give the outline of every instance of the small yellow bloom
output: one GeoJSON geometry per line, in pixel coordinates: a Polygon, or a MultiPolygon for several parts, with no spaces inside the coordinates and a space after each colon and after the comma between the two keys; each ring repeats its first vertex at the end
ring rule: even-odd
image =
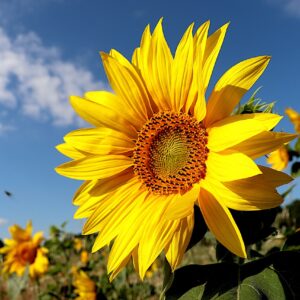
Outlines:
{"type": "Polygon", "coordinates": [[[290,120],[294,125],[295,127],[295,131],[299,133],[300,133],[300,114],[291,108],[287,108],[285,111],[285,112],[288,116],[290,120]]]}
{"type": "Polygon", "coordinates": [[[29,267],[29,275],[33,278],[40,276],[46,272],[47,272],[49,263],[47,256],[48,250],[40,245],[43,239],[43,232],[37,232],[32,238],[32,223],[28,222],[26,229],[23,229],[17,225],[14,225],[9,228],[10,234],[11,232],[12,239],[4,239],[5,246],[0,249],[0,253],[4,254],[5,256],[3,267],[3,272],[8,274],[15,273],[19,276],[23,275],[27,266],[29,267]]]}
{"type": "Polygon", "coordinates": [[[88,263],[89,255],[87,251],[85,250],[84,249],[81,253],[80,258],[81,262],[86,265],[88,263]]]}
{"type": "Polygon", "coordinates": [[[278,149],[272,152],[268,157],[267,162],[272,165],[270,166],[274,169],[279,171],[283,170],[287,167],[289,160],[289,156],[287,148],[284,146],[283,146],[278,149]]]}
{"type": "Polygon", "coordinates": [[[157,261],[154,261],[154,262],[151,266],[147,271],[145,276],[148,278],[151,278],[158,269],[158,265],[157,261]]]}
{"type": "Polygon", "coordinates": [[[79,238],[74,238],[74,239],[73,241],[75,250],[78,252],[83,248],[83,243],[81,239],[79,238]]]}
{"type": "Polygon", "coordinates": [[[209,36],[209,22],[204,23],[193,33],[193,23],[187,29],[173,55],[165,39],[161,19],[153,31],[146,27],[139,46],[134,51],[131,62],[113,48],[109,53],[101,53],[103,64],[109,81],[114,92],[102,91],[87,92],[83,97],[71,96],[71,103],[76,112],[93,126],[91,128],[76,130],[66,135],[63,143],[56,148],[72,160],[56,168],[57,173],[72,178],[86,181],[75,194],[74,204],[79,206],[74,218],[88,218],[83,229],[84,234],[99,233],[92,250],[96,251],[113,242],[108,259],[108,269],[111,281],[132,258],[141,278],[163,250],[173,270],[179,265],[190,240],[194,225],[194,205],[198,205],[209,229],[224,246],[240,257],[247,256],[241,233],[229,209],[245,211],[267,209],[280,205],[283,200],[275,188],[292,180],[288,175],[256,164],[254,160],[273,151],[293,139],[295,135],[271,131],[282,117],[271,113],[260,113],[231,115],[244,94],[254,85],[269,63],[270,56],[259,56],[245,60],[233,66],[218,80],[210,95],[206,95],[211,75],[226,33],[228,23],[209,36]]]}
{"type": "Polygon", "coordinates": [[[89,278],[89,277],[84,271],[80,270],[80,271],[75,273],[74,276],[73,284],[75,288],[75,293],[79,296],[74,300],[95,300],[96,298],[96,286],[94,281],[89,278]]]}

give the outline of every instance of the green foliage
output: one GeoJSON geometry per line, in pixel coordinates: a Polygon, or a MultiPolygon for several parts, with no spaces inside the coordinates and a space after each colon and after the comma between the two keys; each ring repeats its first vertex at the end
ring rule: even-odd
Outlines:
{"type": "Polygon", "coordinates": [[[294,162],[292,165],[291,169],[291,173],[293,177],[297,177],[300,176],[300,162],[294,162]]]}
{"type": "Polygon", "coordinates": [[[241,299],[248,300],[264,299],[273,300],[296,299],[300,296],[300,290],[298,284],[300,279],[299,275],[300,261],[300,253],[291,251],[282,251],[270,255],[241,265],[234,263],[220,263],[208,265],[192,265],[184,267],[175,271],[174,278],[171,286],[165,296],[166,300],[181,299],[179,300],[196,299],[220,299],[224,300],[241,299]]]}
{"type": "Polygon", "coordinates": [[[262,99],[258,98],[257,95],[258,91],[262,88],[258,88],[252,95],[249,99],[245,104],[239,106],[237,110],[236,109],[235,114],[240,114],[259,113],[271,113],[273,110],[275,103],[275,102],[270,103],[262,102],[262,99]]]}
{"type": "Polygon", "coordinates": [[[176,270],[172,276],[168,275],[168,279],[164,284],[162,299],[170,300],[177,299],[184,300],[215,299],[230,300],[234,299],[253,300],[267,299],[271,300],[300,299],[300,232],[299,228],[300,220],[300,200],[296,200],[284,209],[278,208],[260,211],[246,212],[231,211],[236,222],[241,232],[247,248],[248,260],[241,259],[233,254],[218,242],[216,246],[216,258],[218,263],[202,265],[188,265],[176,270]],[[277,234],[278,232],[285,233],[286,237],[277,234]],[[277,236],[282,238],[277,240],[277,236]]]}

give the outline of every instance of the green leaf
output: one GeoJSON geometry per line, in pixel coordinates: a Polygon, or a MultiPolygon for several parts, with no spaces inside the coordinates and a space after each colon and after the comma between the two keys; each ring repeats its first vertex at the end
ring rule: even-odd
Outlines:
{"type": "Polygon", "coordinates": [[[270,103],[262,102],[262,99],[261,99],[256,96],[261,87],[260,87],[252,94],[248,101],[244,104],[239,106],[237,110],[236,109],[235,114],[240,114],[259,113],[272,113],[274,108],[275,102],[270,103]]]}
{"type": "Polygon", "coordinates": [[[241,211],[231,210],[233,216],[242,235],[244,241],[246,245],[250,245],[258,242],[273,234],[276,230],[272,225],[277,215],[281,210],[280,206],[275,208],[257,211],[241,211]]]}
{"type": "Polygon", "coordinates": [[[293,234],[289,236],[288,237],[283,246],[282,250],[300,250],[300,231],[298,231],[293,234]]]}
{"type": "Polygon", "coordinates": [[[293,177],[297,177],[300,176],[300,162],[295,162],[294,164],[293,162],[291,169],[291,173],[293,177]]]}
{"type": "Polygon", "coordinates": [[[205,299],[231,300],[235,299],[252,300],[256,300],[266,299],[270,300],[299,299],[300,295],[300,289],[299,285],[300,279],[300,253],[295,251],[283,251],[275,253],[263,258],[241,265],[233,263],[222,263],[207,265],[190,265],[179,269],[175,271],[173,283],[170,288],[166,293],[166,299],[171,300],[178,299],[182,300],[191,299],[205,299]]]}
{"type": "Polygon", "coordinates": [[[294,147],[295,151],[297,151],[300,155],[300,139],[299,137],[294,147]]]}
{"type": "Polygon", "coordinates": [[[295,185],[291,185],[286,191],[281,194],[282,197],[284,198],[290,194],[292,192],[296,185],[294,184],[295,185]]]}
{"type": "Polygon", "coordinates": [[[191,248],[201,240],[202,240],[204,236],[207,231],[207,227],[206,223],[198,206],[194,206],[194,226],[191,238],[188,246],[187,249],[188,250],[191,248]]]}
{"type": "Polygon", "coordinates": [[[287,206],[289,212],[290,218],[290,222],[292,223],[289,225],[295,228],[299,228],[300,226],[300,201],[299,199],[295,199],[292,203],[287,206]]]}

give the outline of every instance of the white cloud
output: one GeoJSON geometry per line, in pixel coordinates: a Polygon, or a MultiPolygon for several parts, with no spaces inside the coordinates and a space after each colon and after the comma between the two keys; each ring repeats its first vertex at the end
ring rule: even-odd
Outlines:
{"type": "Polygon", "coordinates": [[[6,219],[0,218],[0,226],[2,226],[8,223],[8,221],[6,219]]]}
{"type": "Polygon", "coordinates": [[[300,0],[286,0],[284,1],[285,3],[285,8],[287,12],[296,16],[300,17],[300,0]]]}
{"type": "Polygon", "coordinates": [[[0,124],[0,137],[3,133],[4,134],[11,131],[15,130],[15,127],[14,126],[1,123],[0,124]]]}
{"type": "Polygon", "coordinates": [[[25,15],[33,14],[39,12],[40,10],[44,10],[48,7],[52,5],[56,6],[68,0],[37,0],[39,1],[33,0],[1,0],[0,3],[0,23],[11,24],[12,21],[17,19],[25,15]]]}
{"type": "Polygon", "coordinates": [[[285,12],[291,15],[298,17],[300,17],[300,0],[267,0],[268,3],[280,6],[284,9],[285,12]]]}
{"type": "Polygon", "coordinates": [[[80,95],[89,90],[93,90],[108,89],[104,83],[95,80],[93,74],[84,68],[73,63],[65,61],[62,59],[57,48],[53,47],[49,48],[45,46],[37,35],[33,33],[21,34],[14,38],[9,37],[3,28],[0,27],[0,104],[8,109],[15,109],[29,117],[40,120],[49,120],[56,125],[69,125],[74,123],[78,120],[68,101],[69,95],[80,95]]]}

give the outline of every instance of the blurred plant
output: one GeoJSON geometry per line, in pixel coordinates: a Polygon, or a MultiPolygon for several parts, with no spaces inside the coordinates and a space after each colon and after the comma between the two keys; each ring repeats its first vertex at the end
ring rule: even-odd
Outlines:
{"type": "Polygon", "coordinates": [[[80,255],[80,260],[84,266],[85,265],[88,263],[89,257],[88,251],[84,250],[83,250],[80,255]]]}
{"type": "Polygon", "coordinates": [[[83,243],[81,239],[79,238],[74,238],[74,247],[77,252],[79,252],[83,247],[83,243]]]}
{"type": "Polygon", "coordinates": [[[239,104],[239,105],[234,114],[238,115],[239,114],[258,113],[272,113],[274,108],[275,102],[267,103],[268,102],[263,102],[262,99],[257,97],[258,92],[261,90],[261,86],[260,88],[256,89],[247,102],[243,104],[239,104]]]}
{"type": "Polygon", "coordinates": [[[75,288],[74,292],[78,295],[75,300],[95,300],[96,298],[96,286],[95,282],[83,271],[81,270],[79,271],[75,271],[73,275],[74,279],[73,280],[73,284],[75,288]]]}
{"type": "Polygon", "coordinates": [[[285,112],[289,118],[290,120],[293,124],[295,128],[295,131],[299,133],[300,133],[300,114],[291,108],[287,108],[285,111],[285,112]]]}
{"type": "Polygon", "coordinates": [[[17,225],[14,225],[9,228],[10,234],[11,232],[12,239],[5,239],[4,242],[5,246],[0,249],[0,253],[5,254],[4,263],[2,271],[9,274],[15,273],[19,276],[22,276],[25,272],[26,268],[29,267],[29,274],[31,278],[35,278],[44,274],[48,269],[48,259],[46,255],[49,251],[45,248],[40,246],[43,239],[43,232],[38,232],[32,238],[32,223],[28,222],[26,229],[23,229],[17,225]]]}
{"type": "Polygon", "coordinates": [[[289,160],[289,155],[288,150],[286,146],[283,146],[278,149],[270,153],[267,159],[268,164],[271,164],[271,167],[276,170],[280,171],[285,169],[287,167],[289,160]]]}

